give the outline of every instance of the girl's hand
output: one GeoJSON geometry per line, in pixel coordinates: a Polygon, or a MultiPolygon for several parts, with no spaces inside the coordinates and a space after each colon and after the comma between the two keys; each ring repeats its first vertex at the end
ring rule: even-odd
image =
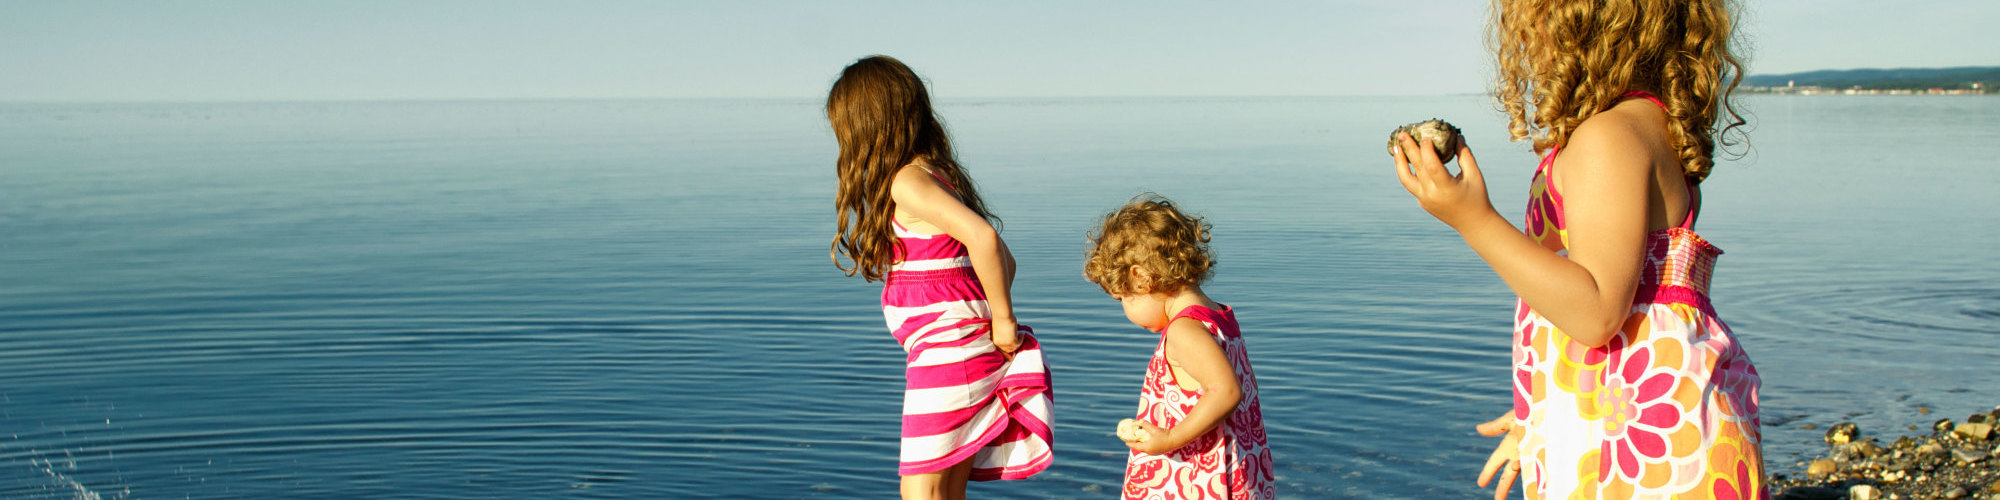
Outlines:
{"type": "Polygon", "coordinates": [[[1125,442],[1132,449],[1146,455],[1159,455],[1174,450],[1177,446],[1170,446],[1167,440],[1169,431],[1140,419],[1136,424],[1149,436],[1146,440],[1135,442],[1125,442]]]}
{"type": "Polygon", "coordinates": [[[1516,425],[1511,411],[1497,418],[1477,426],[1476,430],[1482,435],[1487,436],[1506,435],[1490,456],[1477,480],[1477,484],[1482,488],[1486,487],[1496,472],[1504,469],[1498,483],[1494,485],[1495,500],[1506,500],[1509,490],[1518,477],[1521,466],[1519,459],[1519,449],[1518,444],[1522,436],[1522,429],[1516,425]]]}
{"type": "Polygon", "coordinates": [[[1013,358],[1014,352],[1020,349],[1022,342],[1018,334],[1019,326],[1015,319],[1007,318],[993,318],[990,323],[990,333],[991,341],[1000,352],[1009,359],[1013,358]]]}
{"type": "Polygon", "coordinates": [[[1421,147],[1406,133],[1399,133],[1398,138],[1402,145],[1393,152],[1397,175],[1404,188],[1417,198],[1422,208],[1441,221],[1456,228],[1460,223],[1484,212],[1493,212],[1482,175],[1468,145],[1462,142],[1457,156],[1462,171],[1456,175],[1449,174],[1427,139],[1421,147]],[[1408,151],[1417,151],[1415,156],[1405,155],[1408,151]]]}

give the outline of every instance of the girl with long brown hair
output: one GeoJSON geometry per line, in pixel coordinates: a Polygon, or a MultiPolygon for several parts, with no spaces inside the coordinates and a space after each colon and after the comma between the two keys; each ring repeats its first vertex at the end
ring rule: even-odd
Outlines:
{"type": "Polygon", "coordinates": [[[933,110],[923,80],[896,59],[878,55],[860,59],[845,69],[828,94],[826,112],[839,145],[836,237],[830,251],[838,268],[869,281],[884,280],[883,313],[892,334],[908,354],[899,470],[903,498],[963,499],[967,481],[1026,478],[1048,467],[1053,458],[1049,380],[1038,342],[1027,327],[1017,324],[1010,295],[1015,263],[974,185],[954,156],[944,129],[933,110]]]}
{"type": "Polygon", "coordinates": [[[1720,251],[1692,230],[1718,137],[1730,145],[1744,123],[1729,101],[1743,69],[1731,49],[1733,7],[1728,0],[1496,0],[1492,14],[1498,77],[1495,97],[1510,119],[1510,138],[1530,141],[1544,156],[1531,185],[1525,232],[1515,228],[1493,209],[1471,148],[1459,145],[1460,174],[1449,174],[1436,151],[1402,134],[1392,154],[1399,180],[1427,212],[1450,225],[1519,296],[1513,335],[1513,411],[1477,427],[1483,435],[1506,435],[1478,478],[1482,487],[1503,467],[1494,497],[1503,498],[1517,474],[1528,498],[1768,498],[1758,416],[1759,376],[1737,338],[1717,317],[1707,295],[1712,267],[1720,251]]]}

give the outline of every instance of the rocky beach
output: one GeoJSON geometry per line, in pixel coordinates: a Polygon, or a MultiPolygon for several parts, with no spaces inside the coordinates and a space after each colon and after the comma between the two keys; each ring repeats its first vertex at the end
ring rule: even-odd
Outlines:
{"type": "Polygon", "coordinates": [[[1830,448],[1818,458],[1796,464],[1792,474],[1773,474],[1772,489],[1780,500],[1915,500],[1948,499],[2000,500],[2000,437],[1995,434],[1996,423],[2000,423],[2000,406],[1991,411],[1971,415],[1961,420],[1942,419],[1929,423],[1927,434],[1899,436],[1885,443],[1877,436],[1863,436],[1863,429],[1849,422],[1829,426],[1825,439],[1830,448]]]}

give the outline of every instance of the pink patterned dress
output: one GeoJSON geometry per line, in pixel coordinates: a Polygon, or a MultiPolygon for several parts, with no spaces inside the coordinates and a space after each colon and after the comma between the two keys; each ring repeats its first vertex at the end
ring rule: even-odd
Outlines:
{"type": "MultiPolygon", "coordinates": [[[[1525,432],[1520,448],[1525,498],[1584,499],[1666,498],[1769,499],[1760,447],[1757,371],[1729,328],[1717,318],[1708,297],[1711,270],[1720,251],[1690,229],[1697,213],[1692,205],[1682,225],[1649,234],[1639,286],[1624,327],[1605,346],[1590,348],[1576,342],[1524,303],[1518,301],[1513,346],[1515,419],[1525,432]]],[[[1551,180],[1556,151],[1552,149],[1542,161],[1531,187],[1526,234],[1553,251],[1564,252],[1567,246],[1562,197],[1551,180]]],[[[1627,95],[1660,102],[1640,92],[1627,95]]]]}
{"type": "MultiPolygon", "coordinates": [[[[1265,432],[1254,373],[1248,359],[1245,344],[1232,310],[1225,306],[1221,312],[1198,305],[1185,308],[1173,320],[1188,317],[1200,320],[1223,349],[1234,370],[1243,397],[1228,417],[1211,431],[1180,448],[1161,455],[1147,455],[1131,451],[1122,494],[1124,499],[1204,499],[1259,500],[1275,498],[1273,466],[1265,432]]],[[[1177,383],[1165,354],[1165,332],[1148,365],[1136,419],[1169,429],[1184,419],[1202,395],[1198,392],[1186,391],[1177,383]]]]}
{"type": "Polygon", "coordinates": [[[914,475],[940,471],[971,458],[971,481],[1023,479],[1046,469],[1053,461],[1050,380],[1039,343],[1025,326],[1021,331],[1022,345],[1010,360],[994,346],[989,335],[991,312],[964,245],[947,235],[914,233],[896,223],[893,228],[902,246],[886,280],[881,303],[888,328],[907,353],[906,386],[900,446],[899,475],[914,475]]]}

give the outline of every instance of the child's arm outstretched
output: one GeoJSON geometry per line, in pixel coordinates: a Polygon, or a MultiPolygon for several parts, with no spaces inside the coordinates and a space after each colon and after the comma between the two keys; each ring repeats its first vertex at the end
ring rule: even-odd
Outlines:
{"type": "Polygon", "coordinates": [[[1615,130],[1606,113],[1578,127],[1556,161],[1562,168],[1568,255],[1567,259],[1538,244],[1493,210],[1481,173],[1468,146],[1460,145],[1461,174],[1449,175],[1434,151],[1427,146],[1420,149],[1406,133],[1400,136],[1404,146],[1393,153],[1399,179],[1429,213],[1454,228],[1519,297],[1576,341],[1594,347],[1607,343],[1620,330],[1629,313],[1641,269],[1646,233],[1648,198],[1652,165],[1645,146],[1633,130],[1615,130]],[[1416,158],[1407,157],[1403,151],[1419,151],[1416,158]]]}
{"type": "Polygon", "coordinates": [[[1228,417],[1243,397],[1234,370],[1221,346],[1199,320],[1191,318],[1181,318],[1170,323],[1166,331],[1166,355],[1173,364],[1195,379],[1202,391],[1199,399],[1184,418],[1171,429],[1163,429],[1149,422],[1139,421],[1139,425],[1151,435],[1144,441],[1126,443],[1130,447],[1142,453],[1158,455],[1177,449],[1210,431],[1228,417]]]}
{"type": "Polygon", "coordinates": [[[966,247],[974,271],[984,290],[990,313],[992,341],[1000,351],[1009,355],[1020,347],[1017,322],[1011,304],[1010,288],[1013,277],[1014,260],[1007,246],[988,221],[966,206],[922,168],[906,167],[897,173],[890,190],[892,199],[900,209],[940,229],[966,247]]]}

